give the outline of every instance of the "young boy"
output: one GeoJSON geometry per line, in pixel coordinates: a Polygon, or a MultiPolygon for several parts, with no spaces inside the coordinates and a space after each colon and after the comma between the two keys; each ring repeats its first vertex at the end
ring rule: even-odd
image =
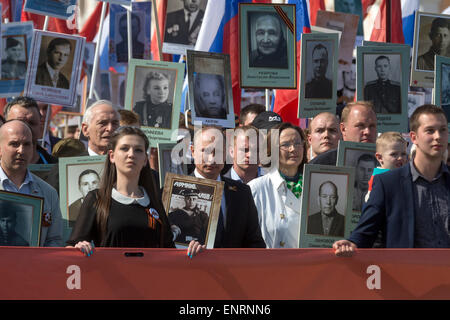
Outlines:
{"type": "Polygon", "coordinates": [[[378,174],[383,173],[392,169],[399,168],[407,163],[407,141],[403,138],[401,134],[397,132],[384,132],[377,138],[376,143],[376,151],[375,156],[381,166],[374,168],[371,179],[369,181],[369,190],[365,198],[366,203],[369,198],[374,176],[378,174]]]}

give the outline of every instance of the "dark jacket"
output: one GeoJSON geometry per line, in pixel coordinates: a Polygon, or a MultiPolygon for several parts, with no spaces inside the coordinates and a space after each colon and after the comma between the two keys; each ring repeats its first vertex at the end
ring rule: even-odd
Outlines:
{"type": "MultiPolygon", "coordinates": [[[[37,85],[54,87],[49,73],[47,68],[46,63],[42,63],[37,69],[35,83],[37,85]]],[[[70,87],[70,83],[68,79],[60,72],[59,73],[58,80],[56,86],[56,88],[69,89],[70,87]]]]}
{"type": "MultiPolygon", "coordinates": [[[[344,237],[345,227],[345,217],[336,211],[335,211],[333,215],[333,219],[330,228],[328,236],[344,237]]],[[[308,221],[307,234],[314,234],[325,235],[323,227],[322,220],[321,212],[310,215],[308,221]]]]}
{"type": "Polygon", "coordinates": [[[201,27],[201,24],[203,20],[204,12],[203,10],[199,10],[195,20],[190,29],[185,21],[184,8],[167,14],[165,30],[164,42],[181,44],[188,45],[194,45],[195,41],[192,44],[192,40],[197,40],[197,36],[195,39],[189,39],[189,36],[195,31],[198,33],[197,29],[201,27]]]}

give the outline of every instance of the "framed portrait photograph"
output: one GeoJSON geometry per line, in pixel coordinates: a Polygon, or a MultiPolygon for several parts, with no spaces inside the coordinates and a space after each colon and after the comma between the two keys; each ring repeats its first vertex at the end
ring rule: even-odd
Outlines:
{"type": "Polygon", "coordinates": [[[338,59],[339,63],[339,69],[350,69],[352,64],[353,52],[358,26],[359,16],[353,14],[320,10],[317,13],[316,22],[316,26],[322,27],[339,31],[342,33],[339,43],[339,55],[338,59]]]}
{"type": "Polygon", "coordinates": [[[374,143],[368,143],[352,142],[340,140],[338,145],[337,166],[355,167],[355,174],[353,191],[352,210],[353,214],[352,219],[358,223],[362,207],[365,202],[365,198],[368,191],[368,183],[372,175],[374,168],[378,166],[379,164],[375,156],[376,146],[374,143]]]}
{"type": "Polygon", "coordinates": [[[145,132],[149,139],[152,147],[157,147],[158,142],[173,142],[177,137],[172,138],[172,133],[179,125],[181,98],[182,89],[184,78],[184,64],[170,62],[134,59],[130,60],[127,75],[126,85],[125,108],[134,111],[139,115],[141,122],[141,129],[145,132]]]}
{"type": "MultiPolygon", "coordinates": [[[[436,55],[435,58],[435,77],[434,88],[433,103],[443,109],[449,122],[448,126],[450,130],[450,66],[450,57],[444,57],[436,55]]],[[[450,143],[450,136],[447,141],[450,143]]]]}
{"type": "Polygon", "coordinates": [[[64,157],[59,159],[59,176],[60,204],[61,212],[66,228],[72,228],[74,225],[79,214],[82,203],[88,192],[93,190],[98,189],[101,176],[102,175],[106,156],[83,156],[81,157],[64,157]]]}
{"type": "MultiPolygon", "coordinates": [[[[172,155],[173,150],[177,143],[158,143],[158,156],[159,174],[160,188],[163,188],[166,174],[170,172],[175,174],[182,175],[188,175],[187,164],[185,163],[176,163],[175,159],[172,155]]],[[[181,159],[182,155],[181,154],[177,156],[181,159]]],[[[184,150],[180,150],[181,153],[184,150]]]]}
{"type": "Polygon", "coordinates": [[[111,73],[111,86],[112,90],[111,101],[113,104],[118,106],[122,108],[124,108],[125,104],[125,100],[126,78],[126,73],[111,73]]]}
{"type": "Polygon", "coordinates": [[[44,0],[24,0],[25,2],[23,10],[29,12],[40,15],[53,17],[65,20],[67,20],[75,14],[75,6],[77,2],[76,0],[50,0],[52,1],[44,0]]]}
{"type": "Polygon", "coordinates": [[[299,234],[299,248],[331,248],[334,241],[349,237],[350,233],[352,216],[352,196],[354,180],[354,168],[348,167],[341,167],[321,165],[312,165],[306,164],[304,167],[303,177],[302,206],[300,227],[299,234]]]}
{"type": "Polygon", "coordinates": [[[363,27],[362,2],[361,0],[334,0],[334,11],[336,12],[340,12],[349,14],[358,15],[359,19],[357,31],[357,36],[364,36],[363,27]]]}
{"type": "Polygon", "coordinates": [[[39,30],[35,30],[32,43],[30,60],[27,71],[27,77],[25,83],[24,95],[31,97],[41,102],[65,106],[72,106],[76,103],[77,89],[80,77],[81,68],[81,64],[84,52],[85,37],[83,37],[39,30]]]}
{"type": "Polygon", "coordinates": [[[394,131],[405,132],[408,130],[408,120],[407,116],[408,108],[408,101],[407,101],[409,86],[408,80],[409,62],[409,46],[404,46],[379,45],[375,46],[363,46],[357,47],[357,100],[372,101],[376,115],[377,113],[377,126],[378,132],[394,131]]]}
{"type": "Polygon", "coordinates": [[[44,199],[40,197],[5,191],[0,191],[0,246],[23,246],[38,247],[40,240],[41,222],[42,218],[43,204],[44,199]]]}
{"type": "Polygon", "coordinates": [[[424,92],[416,91],[408,91],[408,119],[417,108],[418,107],[424,104],[425,104],[425,94],[424,92]]]}
{"type": "Polygon", "coordinates": [[[196,1],[184,0],[169,0],[167,3],[167,7],[162,51],[169,54],[186,55],[186,50],[193,50],[197,41],[198,37],[203,21],[204,15],[208,0],[200,0],[196,1]]]}
{"type": "Polygon", "coordinates": [[[201,121],[203,125],[216,125],[227,128],[234,128],[234,113],[230,66],[230,57],[226,54],[195,51],[187,50],[187,65],[189,97],[189,107],[193,113],[191,114],[193,122],[201,121]]]}
{"type": "Polygon", "coordinates": [[[337,50],[339,49],[338,42],[338,33],[304,33],[301,38],[301,50],[304,54],[301,55],[299,102],[298,115],[299,118],[312,118],[316,115],[324,111],[335,113],[336,108],[337,90],[337,75],[338,57],[337,50]]]}
{"type": "Polygon", "coordinates": [[[450,15],[436,14],[428,13],[417,11],[415,15],[415,22],[413,48],[411,75],[410,82],[411,86],[430,88],[434,86],[435,55],[439,55],[445,57],[450,57],[450,15]]]}
{"type": "Polygon", "coordinates": [[[29,22],[10,22],[12,23],[1,24],[1,28],[2,40],[0,45],[0,49],[2,53],[1,57],[2,57],[0,69],[1,69],[0,88],[0,97],[9,97],[19,95],[23,92],[25,84],[25,80],[27,73],[27,68],[29,59],[31,43],[33,35],[33,24],[30,20],[29,22]]]}
{"type": "MultiPolygon", "coordinates": [[[[152,10],[151,6],[152,2],[147,1],[145,2],[132,2],[131,20],[132,50],[132,57],[138,59],[150,59],[151,55],[151,50],[150,46],[151,42],[151,14],[152,10]]],[[[114,4],[110,4],[110,23],[109,50],[110,65],[114,66],[118,64],[124,64],[128,63],[128,31],[127,10],[120,5],[114,4]]]]}
{"type": "Polygon", "coordinates": [[[203,244],[209,249],[213,248],[215,239],[217,226],[221,205],[224,182],[207,179],[197,178],[193,176],[177,175],[170,172],[166,174],[162,199],[175,239],[175,243],[178,248],[186,248],[191,240],[196,240],[203,244]]]}
{"type": "Polygon", "coordinates": [[[289,4],[271,4],[239,3],[240,67],[240,84],[242,88],[278,88],[295,89],[297,86],[297,71],[296,42],[297,38],[295,26],[296,22],[295,5],[289,4]]]}

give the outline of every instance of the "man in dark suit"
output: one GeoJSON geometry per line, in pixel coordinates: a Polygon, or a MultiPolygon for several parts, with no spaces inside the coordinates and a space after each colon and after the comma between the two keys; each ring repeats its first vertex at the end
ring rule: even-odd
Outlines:
{"type": "Polygon", "coordinates": [[[425,105],[416,109],[410,118],[410,140],[416,145],[416,153],[414,158],[405,166],[374,176],[372,189],[368,202],[364,205],[360,221],[348,240],[339,240],[333,244],[336,255],[345,256],[351,256],[357,248],[371,248],[381,230],[381,242],[387,248],[450,248],[450,231],[449,227],[450,213],[450,175],[449,168],[442,160],[447,147],[448,131],[446,115],[441,108],[433,105],[425,105]]]}
{"type": "Polygon", "coordinates": [[[195,45],[201,26],[203,19],[204,11],[200,9],[200,0],[181,0],[184,4],[184,8],[167,14],[165,32],[164,42],[188,45],[195,45]]]}
{"type": "Polygon", "coordinates": [[[223,162],[224,158],[224,138],[221,129],[214,127],[204,127],[196,132],[191,150],[194,158],[195,166],[194,175],[197,177],[221,181],[225,182],[214,247],[217,248],[265,248],[266,245],[262,237],[258,219],[258,214],[249,186],[237,181],[220,176],[220,172],[224,166],[223,162]]]}
{"type": "Polygon", "coordinates": [[[61,73],[61,69],[65,66],[71,53],[71,44],[66,38],[55,38],[49,42],[47,49],[47,61],[38,66],[36,74],[35,84],[37,85],[54,87],[64,89],[70,89],[70,81],[61,73]]]}
{"type": "Polygon", "coordinates": [[[320,212],[310,215],[308,219],[308,226],[307,230],[308,234],[317,234],[321,235],[343,237],[345,228],[345,217],[336,211],[336,206],[338,199],[338,194],[336,185],[330,181],[324,181],[319,187],[319,193],[318,200],[320,208],[320,212]]]}
{"type": "Polygon", "coordinates": [[[367,83],[364,88],[364,99],[368,101],[372,101],[374,105],[374,111],[377,113],[385,113],[389,114],[396,113],[401,113],[401,90],[400,83],[390,80],[391,72],[391,67],[390,60],[387,56],[381,55],[375,61],[375,69],[378,79],[367,83]]]}
{"type": "Polygon", "coordinates": [[[331,99],[333,94],[332,89],[333,85],[331,80],[326,77],[326,74],[328,66],[328,53],[327,49],[323,44],[319,43],[313,48],[312,55],[312,59],[313,77],[310,81],[306,83],[305,90],[305,98],[326,99],[331,99]]]}
{"type": "Polygon", "coordinates": [[[2,79],[24,79],[26,74],[27,68],[26,61],[20,61],[21,56],[25,56],[24,52],[24,48],[22,42],[11,36],[6,38],[6,46],[5,50],[6,56],[2,61],[1,71],[1,75],[2,79]]]}

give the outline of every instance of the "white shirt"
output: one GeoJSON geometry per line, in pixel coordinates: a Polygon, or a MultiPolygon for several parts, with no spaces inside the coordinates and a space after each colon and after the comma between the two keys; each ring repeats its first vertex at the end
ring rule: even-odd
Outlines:
{"type": "Polygon", "coordinates": [[[100,154],[98,154],[88,147],[88,150],[89,156],[97,156],[100,154]]]}
{"type": "Polygon", "coordinates": [[[259,221],[263,238],[268,248],[299,248],[299,235],[301,202],[301,198],[297,198],[287,186],[285,181],[281,176],[277,168],[274,168],[265,175],[258,178],[254,179],[248,183],[251,189],[258,212],[259,221]]]}
{"type": "Polygon", "coordinates": [[[52,83],[54,87],[56,87],[59,75],[59,71],[58,71],[54,69],[47,63],[46,62],[47,69],[49,73],[51,80],[52,78],[52,83]]]}
{"type": "Polygon", "coordinates": [[[185,22],[188,22],[188,15],[190,12],[190,20],[189,29],[191,29],[194,22],[198,14],[199,10],[195,11],[196,12],[191,12],[185,9],[184,10],[185,18],[185,22]]]}
{"type": "Polygon", "coordinates": [[[116,187],[112,189],[112,195],[111,193],[112,198],[118,202],[123,204],[126,205],[134,204],[135,203],[140,205],[144,207],[146,207],[150,204],[150,200],[148,195],[143,187],[139,186],[140,189],[143,193],[143,197],[137,198],[129,197],[124,195],[117,191],[116,187]]]}
{"type": "MultiPolygon", "coordinates": [[[[226,206],[225,195],[225,191],[223,191],[221,203],[221,207],[223,215],[223,219],[224,227],[226,226],[226,206]]],[[[207,179],[204,177],[195,169],[194,172],[194,176],[198,178],[207,179]]],[[[217,181],[222,181],[220,175],[220,173],[218,177],[216,180],[217,181]]]]}

